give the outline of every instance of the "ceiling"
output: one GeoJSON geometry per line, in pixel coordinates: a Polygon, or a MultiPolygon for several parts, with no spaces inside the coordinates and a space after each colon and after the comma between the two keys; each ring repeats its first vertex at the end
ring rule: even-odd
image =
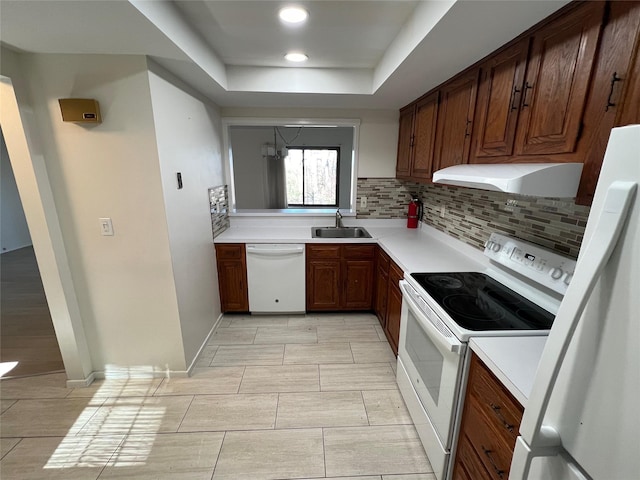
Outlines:
{"type": "Polygon", "coordinates": [[[304,0],[293,2],[270,0],[43,0],[0,0],[0,40],[5,46],[26,52],[79,54],[125,54],[146,55],[222,107],[301,107],[397,109],[486,55],[568,2],[564,0],[533,1],[521,0],[304,0]],[[276,16],[279,8],[292,3],[302,6],[310,13],[305,25],[293,28],[282,25],[276,16]],[[290,50],[303,50],[310,58],[303,66],[292,66],[282,58],[290,50]]]}

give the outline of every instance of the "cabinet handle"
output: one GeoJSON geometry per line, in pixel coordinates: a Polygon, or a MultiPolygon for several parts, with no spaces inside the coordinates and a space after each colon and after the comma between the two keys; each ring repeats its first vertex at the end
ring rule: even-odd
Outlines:
{"type": "Polygon", "coordinates": [[[527,92],[533,88],[534,87],[527,82],[525,84],[523,96],[523,100],[522,107],[527,107],[530,105],[527,102],[527,92]]]}
{"type": "Polygon", "coordinates": [[[466,121],[465,132],[465,137],[466,137],[470,136],[469,127],[471,125],[472,121],[467,119],[466,121]]]}
{"type": "Polygon", "coordinates": [[[514,86],[513,92],[512,95],[511,110],[513,111],[518,109],[517,103],[516,99],[518,94],[521,93],[522,89],[521,91],[517,86],[514,86]]]}
{"type": "Polygon", "coordinates": [[[616,106],[616,103],[612,102],[612,95],[613,97],[615,83],[621,81],[622,79],[623,78],[617,76],[617,72],[614,72],[611,79],[610,90],[607,101],[607,104],[605,108],[605,112],[609,110],[609,107],[613,107],[616,106]]]}
{"type": "Polygon", "coordinates": [[[497,406],[492,403],[491,402],[490,406],[494,413],[502,423],[505,429],[512,433],[514,432],[514,425],[511,424],[507,422],[504,416],[502,415],[500,406],[497,406]]]}
{"type": "Polygon", "coordinates": [[[489,461],[496,474],[497,475],[502,479],[505,472],[505,471],[499,468],[498,467],[495,462],[491,455],[494,451],[487,449],[483,446],[481,446],[482,449],[489,461]]]}
{"type": "Polygon", "coordinates": [[[410,147],[414,147],[415,136],[416,135],[412,134],[410,140],[410,147]]]}

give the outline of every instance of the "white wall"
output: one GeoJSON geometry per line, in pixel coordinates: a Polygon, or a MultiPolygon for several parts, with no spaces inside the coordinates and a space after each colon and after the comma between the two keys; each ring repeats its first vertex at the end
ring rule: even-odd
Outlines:
{"type": "Polygon", "coordinates": [[[0,246],[3,253],[31,245],[32,243],[22,205],[18,192],[15,179],[9,158],[3,134],[0,130],[0,246]]]}
{"type": "Polygon", "coordinates": [[[161,177],[153,121],[147,63],[144,57],[105,55],[60,55],[31,54],[23,56],[22,64],[42,140],[46,166],[65,244],[94,369],[110,371],[131,368],[147,370],[185,370],[186,366],[182,342],[161,177]],[[86,126],[62,122],[58,98],[96,98],[100,103],[103,120],[102,125],[86,126]],[[100,236],[99,217],[112,217],[115,236],[100,236]]]}
{"type": "MultiPolygon", "coordinates": [[[[273,127],[259,126],[232,126],[229,137],[233,153],[235,193],[236,197],[236,209],[255,209],[268,208],[265,201],[266,175],[266,161],[261,155],[261,147],[265,144],[274,144],[274,134],[273,127]]],[[[353,147],[353,128],[349,127],[323,128],[303,128],[300,132],[298,127],[279,127],[279,131],[291,146],[340,146],[339,183],[339,208],[349,209],[351,200],[351,170],[353,147]]],[[[281,137],[276,135],[277,144],[280,148],[284,143],[281,137]]]]}
{"type": "Polygon", "coordinates": [[[235,209],[258,209],[267,208],[266,182],[267,170],[267,164],[261,156],[261,145],[267,142],[273,144],[272,129],[267,127],[233,127],[229,129],[229,141],[231,146],[233,162],[233,170],[235,190],[235,209]]]}
{"type": "Polygon", "coordinates": [[[221,127],[219,113],[215,107],[203,100],[156,65],[149,74],[150,88],[168,227],[171,253],[183,341],[187,364],[191,363],[221,312],[218,294],[218,288],[207,189],[224,183],[221,153],[221,127]],[[183,189],[178,189],[176,172],[182,173],[183,189]]]}
{"type": "Polygon", "coordinates": [[[226,117],[265,117],[298,118],[356,118],[361,120],[359,146],[358,177],[381,178],[395,177],[395,168],[397,151],[398,125],[399,112],[395,110],[373,110],[329,109],[291,108],[284,109],[270,108],[228,108],[221,108],[221,116],[226,117]]]}

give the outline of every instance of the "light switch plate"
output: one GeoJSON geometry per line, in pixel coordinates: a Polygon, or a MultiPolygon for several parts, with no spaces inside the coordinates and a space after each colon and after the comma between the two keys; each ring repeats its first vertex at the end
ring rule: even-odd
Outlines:
{"type": "Polygon", "coordinates": [[[101,235],[106,236],[113,236],[114,234],[112,222],[112,218],[99,218],[101,233],[101,235]]]}

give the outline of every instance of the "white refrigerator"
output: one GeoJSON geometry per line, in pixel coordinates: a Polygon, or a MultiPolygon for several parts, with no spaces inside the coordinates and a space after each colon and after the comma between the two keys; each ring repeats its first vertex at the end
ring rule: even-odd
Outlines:
{"type": "Polygon", "coordinates": [[[638,188],[640,181],[640,124],[612,129],[575,272],[549,335],[536,376],[532,392],[526,405],[509,476],[509,480],[640,480],[640,202],[638,188]]]}

